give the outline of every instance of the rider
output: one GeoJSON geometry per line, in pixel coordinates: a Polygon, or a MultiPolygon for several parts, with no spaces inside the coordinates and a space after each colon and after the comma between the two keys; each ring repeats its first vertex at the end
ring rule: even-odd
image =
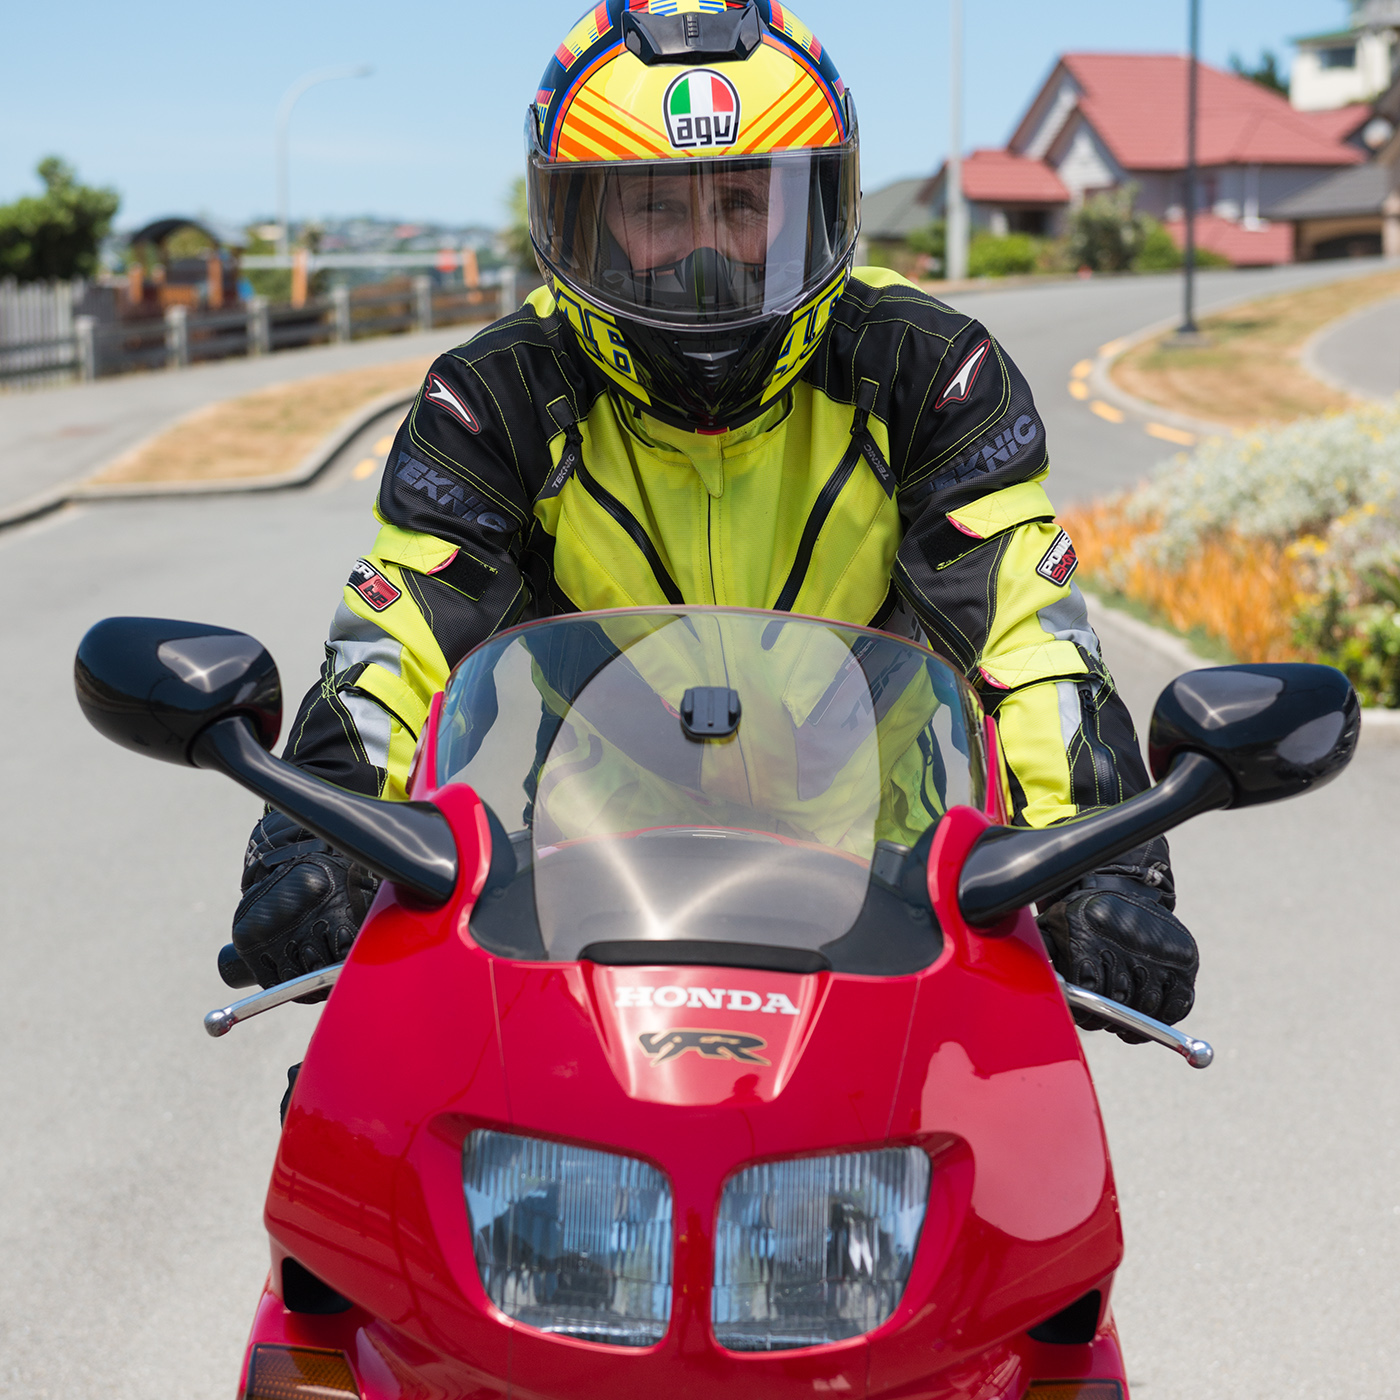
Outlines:
{"type": "MultiPolygon", "coordinates": [[[[547,282],[522,308],[436,361],[391,450],[378,497],[374,546],[354,565],[330,630],[322,673],[292,724],[285,755],[298,766],[358,792],[402,800],[417,735],[452,666],[486,637],[521,620],[583,610],[690,603],[795,611],[923,638],[965,674],[999,724],[1015,821],[1039,828],[1130,797],[1148,785],[1131,719],[1104,664],[1073,576],[1077,559],[1044,490],[1049,464],[1044,427],[1024,378],[984,327],[886,270],[853,266],[860,215],[856,108],[824,47],[779,0],[603,0],[557,48],[527,114],[530,237],[547,282]]],[[[1190,1011],[1197,960],[1195,941],[1176,917],[1166,843],[1159,838],[1067,890],[1040,919],[1057,968],[1068,978],[1171,1022],[1190,1011]]],[[[342,959],[374,895],[375,879],[275,812],[254,829],[232,936],[244,961],[265,987],[342,959]]]]}

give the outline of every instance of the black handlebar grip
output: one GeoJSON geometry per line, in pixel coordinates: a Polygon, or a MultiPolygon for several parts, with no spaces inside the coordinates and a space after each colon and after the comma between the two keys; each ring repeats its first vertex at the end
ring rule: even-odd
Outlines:
{"type": "Polygon", "coordinates": [[[240,989],[257,985],[258,980],[248,968],[233,944],[229,943],[222,948],[218,955],[218,969],[222,979],[229,988],[240,989]]]}

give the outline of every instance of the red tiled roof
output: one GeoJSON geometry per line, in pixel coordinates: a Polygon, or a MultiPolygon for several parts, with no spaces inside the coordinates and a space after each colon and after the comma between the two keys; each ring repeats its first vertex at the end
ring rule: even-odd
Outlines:
{"type": "MultiPolygon", "coordinates": [[[[1061,61],[1082,90],[1078,108],[1126,170],[1181,170],[1186,165],[1186,125],[1189,60],[1179,55],[1110,54],[1068,54],[1061,61]]],[[[1197,158],[1202,166],[1244,164],[1341,166],[1362,163],[1362,153],[1344,145],[1278,95],[1253,82],[1202,64],[1200,70],[1200,123],[1197,158]]]]}
{"type": "Polygon", "coordinates": [[[1373,109],[1370,103],[1355,103],[1335,110],[1297,112],[1298,116],[1302,118],[1318,132],[1330,140],[1345,141],[1365,125],[1371,117],[1373,109]]]}
{"type": "Polygon", "coordinates": [[[1054,170],[1045,164],[1004,150],[977,149],[962,164],[962,177],[965,197],[971,201],[1002,204],[1068,204],[1070,194],[1054,170]]]}
{"type": "MultiPolygon", "coordinates": [[[[1292,224],[1278,223],[1254,230],[1211,214],[1199,214],[1196,220],[1196,238],[1198,246],[1221,255],[1237,266],[1269,266],[1292,262],[1295,258],[1292,224]]],[[[1179,247],[1184,247],[1185,235],[1184,222],[1179,220],[1166,223],[1167,230],[1179,247]]]]}

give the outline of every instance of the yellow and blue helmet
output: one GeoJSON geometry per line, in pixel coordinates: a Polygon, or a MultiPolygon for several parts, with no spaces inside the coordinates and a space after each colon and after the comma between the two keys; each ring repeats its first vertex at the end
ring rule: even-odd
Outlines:
{"type": "Polygon", "coordinates": [[[741,426],[779,397],[811,357],[849,274],[859,226],[858,135],[853,101],[818,39],[779,0],[604,0],[580,20],[555,52],[527,116],[530,232],[537,257],[579,344],[621,392],[666,422],[708,430],[741,426]]]}

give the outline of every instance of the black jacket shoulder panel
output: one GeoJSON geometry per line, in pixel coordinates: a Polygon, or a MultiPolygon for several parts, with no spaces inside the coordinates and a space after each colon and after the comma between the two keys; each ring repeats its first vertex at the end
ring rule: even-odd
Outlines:
{"type": "Polygon", "coordinates": [[[855,403],[862,379],[877,384],[874,414],[887,428],[892,466],[900,484],[901,508],[907,520],[923,513],[934,495],[941,511],[953,510],[983,495],[1034,476],[1048,465],[1043,427],[1026,380],[981,323],[905,282],[878,287],[853,278],[835,309],[822,346],[803,375],[820,392],[840,402],[855,403]]]}
{"type": "Polygon", "coordinates": [[[515,531],[527,532],[535,501],[552,466],[549,442],[559,431],[548,407],[562,398],[575,418],[582,418],[605,388],[567,351],[558,315],[542,318],[528,305],[442,355],[433,363],[389,457],[379,499],[381,513],[395,525],[469,545],[460,528],[469,518],[472,497],[480,498],[490,514],[507,518],[515,531]]]}

